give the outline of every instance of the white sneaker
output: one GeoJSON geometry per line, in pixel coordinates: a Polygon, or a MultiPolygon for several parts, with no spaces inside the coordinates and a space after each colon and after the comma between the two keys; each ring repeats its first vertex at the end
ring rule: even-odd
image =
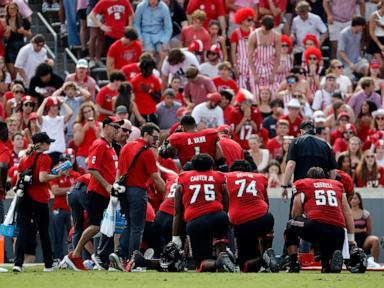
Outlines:
{"type": "Polygon", "coordinates": [[[48,268],[44,268],[43,271],[44,272],[53,272],[55,269],[52,267],[48,268]]]}
{"type": "Polygon", "coordinates": [[[102,262],[100,258],[97,254],[93,254],[92,253],[91,258],[95,265],[93,268],[93,270],[98,270],[102,271],[103,270],[107,270],[102,266],[102,262]]]}
{"type": "Polygon", "coordinates": [[[371,268],[381,268],[381,265],[379,263],[375,262],[373,257],[369,257],[367,261],[368,266],[366,267],[371,268]]]}
{"type": "Polygon", "coordinates": [[[3,273],[8,272],[8,269],[7,269],[0,267],[0,273],[3,273]]]}
{"type": "Polygon", "coordinates": [[[15,272],[22,272],[23,270],[23,268],[19,266],[13,266],[13,267],[12,271],[15,272]]]}
{"type": "Polygon", "coordinates": [[[87,260],[89,259],[83,261],[84,268],[85,266],[87,270],[93,270],[94,268],[94,262],[91,260],[87,260]]]}

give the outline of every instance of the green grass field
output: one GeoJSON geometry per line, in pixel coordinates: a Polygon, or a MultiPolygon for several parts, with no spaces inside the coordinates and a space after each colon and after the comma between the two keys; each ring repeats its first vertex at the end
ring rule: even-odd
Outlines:
{"type": "Polygon", "coordinates": [[[290,274],[282,272],[277,274],[256,273],[248,274],[234,273],[236,274],[212,273],[168,273],[150,272],[134,273],[102,272],[98,271],[90,272],[57,271],[50,273],[45,273],[41,272],[41,268],[28,268],[25,272],[17,274],[12,273],[0,273],[0,287],[19,288],[49,287],[56,288],[104,287],[107,288],[126,288],[130,287],[147,288],[188,288],[192,287],[205,288],[212,288],[216,287],[225,288],[240,288],[244,287],[261,288],[269,287],[278,288],[282,287],[291,288],[334,288],[338,287],[347,288],[352,288],[356,287],[361,288],[384,288],[384,273],[380,272],[368,272],[364,274],[353,274],[346,272],[339,274],[326,275],[319,272],[302,272],[299,274],[290,274]]]}

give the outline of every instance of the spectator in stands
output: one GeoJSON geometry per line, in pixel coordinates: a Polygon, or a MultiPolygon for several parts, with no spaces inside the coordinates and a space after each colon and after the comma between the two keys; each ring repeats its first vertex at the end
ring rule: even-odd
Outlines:
{"type": "Polygon", "coordinates": [[[181,103],[176,101],[175,100],[176,95],[173,89],[172,88],[168,88],[164,91],[163,96],[163,102],[162,100],[159,104],[158,103],[156,108],[157,108],[156,114],[158,115],[159,122],[159,126],[161,130],[167,130],[171,128],[177,121],[177,110],[181,107],[181,103]]]}
{"type": "Polygon", "coordinates": [[[260,87],[260,94],[258,98],[257,104],[260,111],[262,115],[263,120],[264,119],[271,115],[272,115],[272,110],[270,105],[272,98],[272,94],[269,88],[267,87],[260,87]]]}
{"type": "MultiPolygon", "coordinates": [[[[381,74],[381,70],[380,72],[381,64],[377,61],[379,60],[372,60],[369,66],[369,76],[373,79],[375,87],[375,92],[380,95],[381,95],[382,99],[384,96],[384,79],[382,79],[381,74]]],[[[357,86],[355,90],[355,92],[359,91],[361,88],[360,82],[365,78],[361,78],[357,84],[357,86]]]]}
{"type": "Polygon", "coordinates": [[[356,187],[362,187],[373,188],[384,187],[384,168],[378,166],[375,156],[374,152],[369,149],[364,152],[360,164],[356,167],[355,178],[356,187]]]}
{"type": "Polygon", "coordinates": [[[382,103],[381,96],[374,91],[375,87],[373,79],[370,77],[364,77],[361,81],[361,85],[362,91],[355,93],[350,99],[348,103],[348,104],[353,110],[356,116],[357,115],[358,115],[365,100],[370,100],[374,102],[377,106],[378,108],[382,108],[382,103]]]}
{"type": "Polygon", "coordinates": [[[249,8],[253,10],[254,20],[258,20],[259,8],[259,0],[252,0],[248,1],[238,0],[225,0],[224,2],[226,7],[229,11],[229,22],[228,35],[232,35],[231,34],[235,29],[239,27],[240,23],[236,23],[238,22],[235,15],[241,10],[244,8],[249,8]]]}
{"type": "Polygon", "coordinates": [[[302,107],[298,99],[294,98],[292,98],[287,104],[287,108],[288,112],[287,114],[281,117],[281,119],[284,119],[288,121],[289,125],[289,132],[288,134],[295,137],[299,136],[300,132],[300,125],[303,119],[300,115],[300,110],[302,107]]]}
{"type": "Polygon", "coordinates": [[[260,18],[262,18],[267,15],[272,15],[273,17],[274,22],[274,27],[278,28],[279,30],[279,25],[280,25],[284,16],[287,6],[288,0],[261,0],[259,4],[259,13],[260,18]]]}
{"type": "Polygon", "coordinates": [[[126,27],[124,30],[124,36],[111,45],[108,51],[106,63],[108,76],[113,70],[119,70],[125,65],[134,63],[138,62],[140,57],[142,53],[142,45],[138,39],[138,35],[135,29],[131,27],[126,27]]]}
{"type": "Polygon", "coordinates": [[[234,16],[234,23],[240,26],[231,32],[230,36],[231,50],[231,57],[237,80],[237,85],[242,88],[250,90],[251,89],[250,76],[250,70],[248,54],[248,40],[251,30],[253,23],[257,18],[254,10],[250,8],[243,8],[238,10],[234,16]]]}
{"type": "Polygon", "coordinates": [[[87,9],[89,2],[88,0],[80,0],[78,1],[77,2],[77,8],[76,6],[77,12],[77,16],[79,20],[80,26],[79,37],[80,35],[80,41],[81,47],[80,58],[84,58],[88,56],[87,45],[88,36],[87,21],[87,9]]]}
{"type": "Polygon", "coordinates": [[[338,158],[337,162],[338,164],[338,169],[345,172],[349,175],[353,175],[352,171],[351,170],[351,164],[350,157],[346,154],[341,154],[338,158]]]}
{"type": "Polygon", "coordinates": [[[153,71],[157,65],[153,59],[146,59],[140,62],[140,71],[141,73],[131,80],[132,90],[135,96],[135,101],[137,108],[139,112],[146,122],[150,122],[158,124],[158,118],[156,114],[156,105],[160,102],[161,94],[161,84],[160,80],[157,76],[153,75],[153,71]]]}
{"type": "Polygon", "coordinates": [[[207,61],[204,63],[200,65],[200,73],[207,76],[212,79],[213,78],[218,76],[219,72],[218,67],[220,64],[220,60],[219,55],[220,57],[221,50],[220,46],[217,44],[213,44],[209,49],[206,54],[207,56],[207,61]]]}
{"type": "MultiPolygon", "coordinates": [[[[345,75],[344,74],[344,67],[340,60],[336,59],[332,59],[334,60],[331,60],[330,65],[328,71],[329,74],[334,74],[336,77],[336,82],[338,86],[338,90],[341,92],[344,97],[349,96],[352,92],[352,83],[350,79],[350,78],[345,75]]],[[[324,87],[326,78],[324,76],[320,82],[321,87],[324,87]]]]}
{"type": "Polygon", "coordinates": [[[47,99],[46,97],[37,111],[38,119],[41,126],[41,131],[47,133],[50,138],[55,140],[54,144],[51,144],[47,152],[52,160],[52,167],[56,165],[59,162],[60,156],[65,150],[66,146],[65,141],[65,126],[70,120],[72,116],[72,110],[67,104],[62,102],[56,97],[48,97],[47,99]],[[65,111],[65,116],[59,116],[61,106],[65,111]],[[45,111],[48,114],[44,115],[45,111]]]}
{"type": "Polygon", "coordinates": [[[118,89],[122,82],[125,81],[125,77],[123,73],[118,71],[115,71],[110,74],[109,79],[109,84],[100,89],[99,93],[97,94],[96,101],[96,110],[99,115],[98,119],[101,123],[107,116],[111,116],[114,114],[113,111],[112,98],[118,95],[118,89]]]}
{"type": "Polygon", "coordinates": [[[193,108],[191,116],[195,119],[197,126],[198,130],[202,130],[208,128],[216,128],[224,124],[223,110],[221,109],[220,104],[222,100],[222,96],[217,92],[209,93],[206,97],[207,101],[201,103],[197,105],[193,108]]]}
{"type": "MultiPolygon", "coordinates": [[[[34,75],[37,66],[42,63],[48,60],[47,55],[47,51],[44,47],[45,43],[45,37],[41,34],[37,34],[32,38],[30,43],[22,47],[17,55],[15,62],[15,68],[18,75],[18,79],[23,80],[25,86],[29,88],[30,80],[34,75]]],[[[54,63],[51,60],[50,63],[54,63]]]]}
{"type": "Polygon", "coordinates": [[[269,151],[270,157],[272,159],[276,159],[278,155],[279,156],[283,155],[283,145],[284,137],[288,135],[289,129],[289,123],[287,120],[283,119],[279,119],[277,122],[276,127],[276,136],[268,140],[266,147],[269,151]]]}
{"type": "Polygon", "coordinates": [[[0,56],[0,94],[4,94],[5,92],[9,91],[10,85],[12,81],[10,73],[8,72],[4,57],[0,56]]]}
{"type": "Polygon", "coordinates": [[[169,77],[173,77],[175,74],[181,78],[181,88],[185,88],[184,87],[187,81],[186,75],[186,71],[189,66],[193,65],[198,68],[199,67],[199,63],[195,55],[188,51],[182,51],[181,49],[175,48],[176,49],[171,49],[168,55],[164,60],[161,70],[163,87],[164,89],[168,86],[169,82],[169,77]]]}
{"type": "MultiPolygon", "coordinates": [[[[362,248],[365,251],[369,251],[373,258],[374,262],[378,262],[380,258],[380,242],[378,237],[372,234],[372,220],[369,212],[363,208],[363,202],[360,193],[355,192],[353,196],[350,200],[350,204],[352,212],[354,222],[355,230],[355,239],[358,247],[362,248]]],[[[381,265],[377,263],[373,264],[377,264],[375,268],[381,267],[381,265]]],[[[373,263],[369,260],[368,265],[373,263]]]]}
{"type": "Polygon", "coordinates": [[[319,47],[321,47],[328,36],[327,27],[319,16],[314,14],[310,12],[311,8],[307,1],[299,1],[296,6],[295,10],[298,16],[294,17],[292,24],[291,31],[291,37],[295,43],[294,50],[295,63],[297,65],[301,64],[302,58],[302,54],[304,51],[303,40],[307,34],[311,34],[315,35],[318,40],[319,38],[319,47]]]}
{"type": "Polygon", "coordinates": [[[206,13],[200,9],[194,11],[190,17],[192,25],[188,25],[182,28],[180,40],[183,47],[189,47],[193,40],[198,40],[202,41],[203,47],[203,51],[208,51],[211,46],[211,39],[209,34],[207,30],[202,26],[206,18],[206,13]]]}
{"type": "Polygon", "coordinates": [[[125,27],[132,25],[134,13],[131,5],[128,0],[100,0],[96,5],[91,12],[88,17],[91,18],[92,22],[104,32],[106,49],[108,50],[111,45],[118,39],[119,39],[123,36],[125,27]],[[103,24],[95,15],[102,15],[104,20],[103,19],[103,24]]]}
{"type": "Polygon", "coordinates": [[[341,33],[340,37],[338,41],[337,55],[340,61],[346,66],[344,70],[345,75],[352,78],[354,77],[354,73],[362,74],[366,76],[368,73],[369,62],[364,58],[362,58],[363,45],[361,43],[363,35],[364,28],[366,23],[364,18],[360,16],[355,16],[352,20],[351,25],[343,29],[341,33]]]}
{"type": "MultiPolygon", "coordinates": [[[[96,67],[96,65],[103,67],[103,63],[100,61],[102,53],[104,49],[104,38],[103,31],[99,29],[98,23],[95,23],[89,15],[99,0],[89,0],[88,6],[86,12],[88,16],[87,19],[87,26],[90,30],[89,41],[89,69],[92,69],[96,67]]],[[[101,20],[102,19],[102,15],[96,15],[96,19],[101,20]]]]}
{"type": "Polygon", "coordinates": [[[52,66],[46,63],[42,63],[37,66],[36,70],[35,75],[31,78],[29,86],[29,95],[30,95],[38,99],[40,105],[45,97],[46,98],[52,95],[54,91],[58,90],[62,86],[64,82],[62,78],[57,74],[53,72],[52,66]]]}
{"type": "MultiPolygon", "coordinates": [[[[73,125],[75,121],[82,103],[90,100],[90,93],[85,89],[78,87],[75,82],[68,81],[64,83],[62,87],[55,91],[52,95],[52,97],[56,97],[65,103],[71,108],[72,112],[72,116],[66,124],[66,144],[73,138],[73,125]]],[[[65,116],[66,111],[60,111],[61,116],[65,116]]]]}
{"type": "Polygon", "coordinates": [[[187,16],[190,23],[191,21],[191,16],[193,12],[199,9],[203,10],[206,14],[207,16],[204,23],[204,27],[208,29],[208,25],[211,20],[217,20],[219,21],[221,30],[223,35],[225,35],[226,28],[225,13],[225,9],[223,1],[219,0],[212,0],[208,6],[205,0],[192,0],[188,2],[187,10],[186,8],[187,16]]]}
{"type": "Polygon", "coordinates": [[[168,5],[170,12],[172,23],[172,33],[171,40],[170,44],[171,48],[179,47],[180,45],[180,39],[181,29],[188,24],[187,19],[186,12],[184,8],[177,0],[163,0],[164,3],[168,5]]]}
{"type": "Polygon", "coordinates": [[[87,165],[85,161],[89,154],[89,149],[94,141],[100,137],[101,128],[101,124],[96,119],[96,109],[94,105],[90,102],[86,102],[81,105],[78,112],[76,120],[73,126],[73,137],[74,143],[77,148],[76,160],[80,168],[87,169],[87,165]]]}
{"type": "Polygon", "coordinates": [[[220,61],[228,61],[228,53],[226,45],[226,39],[223,35],[219,35],[220,30],[220,26],[219,21],[215,20],[210,20],[208,28],[208,32],[210,36],[211,41],[211,45],[218,45],[220,48],[220,52],[219,57],[220,61]]]}
{"type": "MultiPolygon", "coordinates": [[[[37,100],[30,96],[23,96],[21,100],[22,102],[22,106],[20,107],[19,120],[19,130],[21,131],[25,129],[28,125],[30,116],[33,112],[37,106],[37,100]]],[[[15,91],[19,92],[23,91],[21,87],[16,87],[15,91]]]]}
{"type": "Polygon", "coordinates": [[[268,149],[262,149],[263,143],[261,137],[255,134],[253,134],[249,137],[248,141],[249,149],[248,151],[250,154],[257,167],[257,170],[261,172],[264,171],[268,164],[270,159],[270,154],[268,149]]]}
{"type": "Polygon", "coordinates": [[[327,106],[331,104],[331,102],[332,96],[336,89],[337,88],[336,75],[332,74],[327,74],[325,77],[326,81],[325,82],[325,87],[316,91],[314,95],[312,106],[313,111],[319,110],[323,110],[324,111],[327,106]]]}
{"type": "Polygon", "coordinates": [[[14,3],[10,3],[6,8],[5,27],[4,36],[6,48],[5,52],[5,56],[8,70],[11,73],[12,79],[16,79],[16,71],[14,66],[16,59],[17,55],[20,50],[25,44],[24,39],[29,39],[32,34],[30,29],[31,23],[27,19],[23,19],[19,11],[18,5],[14,3]]]}
{"type": "Polygon", "coordinates": [[[356,136],[354,136],[349,139],[348,144],[348,149],[342,153],[338,154],[338,158],[341,155],[348,155],[350,159],[351,167],[351,171],[354,172],[361,161],[362,152],[361,154],[362,141],[356,136]]]}
{"type": "Polygon", "coordinates": [[[290,74],[291,70],[293,67],[293,56],[292,52],[293,46],[292,39],[287,35],[281,35],[281,47],[280,64],[277,70],[276,80],[278,84],[279,83],[280,83],[287,78],[285,77],[290,74]]]}
{"type": "MultiPolygon", "coordinates": [[[[125,146],[124,145],[128,143],[128,139],[132,130],[132,125],[130,121],[126,119],[122,119],[118,117],[119,119],[124,121],[124,124],[120,126],[120,128],[118,134],[114,137],[116,138],[112,141],[112,145],[116,152],[117,156],[121,155],[120,154],[121,149],[125,146]]],[[[124,106],[121,107],[125,108],[124,106]]]]}
{"type": "Polygon", "coordinates": [[[374,58],[379,60],[381,64],[383,58],[382,54],[384,49],[384,26],[383,28],[384,20],[383,16],[384,14],[384,1],[379,1],[376,11],[370,15],[369,24],[369,35],[371,39],[370,43],[366,51],[374,57],[374,58]]]}
{"type": "Polygon", "coordinates": [[[13,163],[12,158],[12,151],[7,147],[6,143],[9,137],[8,132],[7,124],[1,120],[0,123],[0,177],[0,222],[3,223],[4,219],[4,210],[3,201],[5,197],[7,191],[6,186],[8,169],[12,168],[13,163]]]}
{"type": "Polygon", "coordinates": [[[374,120],[372,114],[373,112],[377,110],[377,105],[373,102],[369,100],[365,100],[367,101],[364,101],[360,112],[357,116],[355,121],[358,134],[358,136],[363,142],[367,139],[369,130],[373,125],[374,120]]]}
{"type": "Polygon", "coordinates": [[[383,167],[384,165],[384,140],[381,139],[377,141],[376,142],[374,146],[376,158],[377,163],[379,167],[383,167]]]}
{"type": "Polygon", "coordinates": [[[23,18],[27,19],[28,21],[32,23],[32,16],[33,12],[28,5],[24,0],[12,0],[12,2],[16,4],[18,6],[19,12],[23,18]]]}
{"type": "Polygon", "coordinates": [[[184,100],[188,107],[192,108],[201,103],[206,101],[207,94],[211,93],[216,92],[216,88],[212,80],[209,78],[200,74],[197,67],[192,65],[187,68],[185,75],[189,82],[185,85],[184,94],[184,100]]]}
{"type": "Polygon", "coordinates": [[[75,72],[66,76],[65,81],[71,81],[75,82],[78,86],[87,90],[90,94],[92,101],[96,100],[95,99],[96,93],[96,83],[95,79],[90,76],[88,72],[88,61],[85,59],[79,59],[76,64],[76,68],[75,72]]]}
{"type": "Polygon", "coordinates": [[[268,188],[278,188],[282,182],[283,178],[282,180],[283,175],[281,170],[280,163],[276,160],[271,160],[268,164],[267,168],[265,170],[265,175],[268,179],[268,188]]]}
{"type": "MultiPolygon", "coordinates": [[[[322,63],[322,53],[320,49],[313,47],[305,50],[304,55],[303,53],[304,59],[304,63],[302,63],[302,64],[305,69],[307,73],[310,88],[311,92],[311,96],[319,89],[320,85],[320,77],[324,75],[324,70],[321,63],[322,63]]],[[[313,98],[308,99],[311,101],[312,99],[313,98]]]]}
{"type": "Polygon", "coordinates": [[[223,111],[224,121],[225,124],[229,125],[230,123],[230,116],[233,110],[235,109],[233,105],[232,104],[232,100],[234,96],[234,92],[230,89],[222,89],[218,90],[222,97],[222,101],[221,101],[220,105],[223,111]]]}
{"type": "Polygon", "coordinates": [[[225,61],[223,62],[222,62],[217,66],[218,70],[218,76],[217,76],[212,79],[216,87],[217,91],[219,91],[223,89],[229,89],[233,91],[233,93],[237,93],[238,89],[239,89],[236,83],[231,77],[231,71],[232,67],[230,63],[231,62],[225,61]]]}
{"type": "Polygon", "coordinates": [[[10,99],[6,102],[5,110],[6,114],[6,116],[10,116],[15,113],[20,111],[22,98],[25,93],[25,91],[23,85],[19,84],[14,84],[12,87],[10,99]]]}
{"type": "Polygon", "coordinates": [[[356,10],[356,6],[359,5],[360,11],[360,15],[364,17],[365,15],[365,0],[347,0],[349,1],[342,0],[336,1],[332,0],[323,1],[323,5],[325,12],[327,16],[327,21],[329,28],[329,37],[332,45],[331,48],[331,52],[330,56],[332,59],[336,57],[337,45],[342,30],[347,27],[351,24],[352,18],[355,14],[356,10]]]}
{"type": "MultiPolygon", "coordinates": [[[[294,137],[292,136],[287,135],[283,137],[282,151],[280,155],[278,156],[277,157],[278,161],[282,164],[280,164],[281,168],[281,171],[285,171],[287,163],[288,152],[290,143],[294,140],[294,137]]],[[[319,137],[321,138],[320,135],[319,137]]]]}
{"type": "Polygon", "coordinates": [[[338,157],[340,153],[348,150],[348,143],[351,138],[357,135],[357,132],[355,127],[354,124],[348,123],[344,125],[342,129],[342,133],[339,138],[335,139],[334,146],[333,144],[333,149],[336,155],[336,159],[338,157]]]}
{"type": "Polygon", "coordinates": [[[279,118],[284,114],[284,109],[283,111],[284,104],[281,100],[277,99],[273,99],[270,104],[272,112],[272,115],[269,116],[264,119],[262,124],[263,128],[267,130],[269,135],[269,138],[272,138],[276,136],[276,124],[279,118]]]}
{"type": "Polygon", "coordinates": [[[138,33],[140,39],[143,43],[144,51],[155,53],[156,52],[160,53],[161,60],[166,56],[162,54],[168,51],[168,45],[172,35],[172,22],[170,12],[166,4],[159,0],[145,0],[138,4],[135,13],[134,22],[134,26],[138,33]]]}

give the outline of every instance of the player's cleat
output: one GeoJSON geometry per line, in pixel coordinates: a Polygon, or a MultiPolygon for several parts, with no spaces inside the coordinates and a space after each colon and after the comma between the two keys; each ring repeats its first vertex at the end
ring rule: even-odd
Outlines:
{"type": "Polygon", "coordinates": [[[279,272],[280,268],[275,256],[274,250],[272,248],[268,248],[263,254],[263,259],[267,268],[273,273],[275,273],[279,272]]]}
{"type": "Polygon", "coordinates": [[[0,267],[0,273],[3,273],[8,272],[8,269],[0,267]]]}
{"type": "Polygon", "coordinates": [[[74,256],[72,252],[69,253],[69,254],[64,257],[64,259],[65,261],[68,266],[69,267],[75,271],[80,271],[87,270],[84,266],[82,257],[78,256],[74,256]]]}
{"type": "Polygon", "coordinates": [[[132,272],[132,270],[138,267],[146,267],[146,260],[141,252],[137,250],[135,250],[132,255],[131,258],[127,263],[126,268],[126,272],[132,272]]]}
{"type": "Polygon", "coordinates": [[[285,257],[280,260],[280,265],[279,263],[280,269],[281,270],[287,270],[289,267],[290,262],[290,258],[287,254],[285,257]]]}
{"type": "Polygon", "coordinates": [[[155,251],[154,253],[154,249],[150,248],[146,249],[146,250],[143,255],[146,260],[151,260],[153,258],[155,251]]]}
{"type": "Polygon", "coordinates": [[[23,268],[19,266],[13,266],[13,267],[12,271],[18,273],[23,271],[23,268]]]}
{"type": "Polygon", "coordinates": [[[44,267],[43,272],[53,272],[55,270],[54,267],[50,267],[49,268],[45,268],[44,267]]]}
{"type": "Polygon", "coordinates": [[[83,265],[86,269],[87,270],[93,270],[94,266],[94,262],[91,260],[88,259],[83,261],[83,265]]]}
{"type": "Polygon", "coordinates": [[[114,269],[118,271],[125,271],[125,266],[126,266],[122,258],[120,257],[115,253],[111,253],[109,256],[110,264],[110,268],[114,269]]]}
{"type": "Polygon", "coordinates": [[[342,269],[343,263],[343,256],[341,251],[339,250],[335,250],[330,261],[330,272],[333,273],[340,273],[342,269]]]}
{"type": "Polygon", "coordinates": [[[91,255],[91,258],[95,265],[93,269],[94,270],[100,270],[98,271],[106,270],[103,266],[103,264],[100,258],[97,254],[96,255],[95,253],[91,255]]]}
{"type": "Polygon", "coordinates": [[[216,263],[216,265],[218,272],[231,272],[231,273],[235,272],[235,265],[233,261],[227,252],[221,252],[217,258],[216,263]]]}
{"type": "Polygon", "coordinates": [[[300,271],[300,265],[298,261],[297,260],[293,262],[291,260],[288,268],[288,273],[299,273],[300,271]]]}

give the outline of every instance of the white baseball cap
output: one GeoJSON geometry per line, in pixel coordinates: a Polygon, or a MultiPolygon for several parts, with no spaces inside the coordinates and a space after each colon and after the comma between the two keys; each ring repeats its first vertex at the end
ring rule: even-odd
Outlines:
{"type": "Polygon", "coordinates": [[[88,69],[88,61],[85,59],[79,59],[77,62],[76,66],[77,70],[79,68],[84,68],[88,69]]]}

